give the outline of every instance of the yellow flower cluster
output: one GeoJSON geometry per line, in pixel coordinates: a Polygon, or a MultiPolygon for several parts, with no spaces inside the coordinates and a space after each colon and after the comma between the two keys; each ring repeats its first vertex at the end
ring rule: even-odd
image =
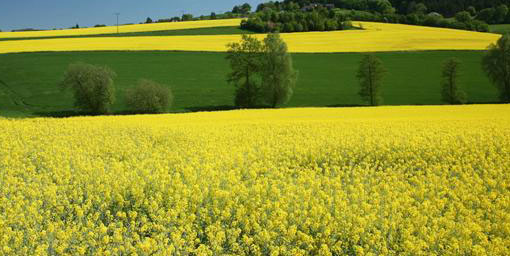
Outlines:
{"type": "Polygon", "coordinates": [[[230,112],[53,119],[0,119],[0,255],[411,255],[508,255],[510,244],[510,105],[474,105],[468,106],[350,108],[342,109],[313,108],[276,110],[243,110],[230,112]]]}
{"type": "MultiPolygon", "coordinates": [[[[145,24],[123,25],[119,27],[119,33],[145,32],[158,31],[175,30],[190,29],[231,26],[239,26],[242,19],[220,19],[216,20],[187,21],[181,22],[169,22],[145,24]]],[[[105,27],[82,28],[78,29],[52,30],[38,31],[10,32],[0,32],[0,38],[23,38],[69,36],[83,36],[88,35],[111,34],[117,33],[117,26],[107,26],[105,27]]]]}
{"type": "MultiPolygon", "coordinates": [[[[354,25],[362,25],[365,30],[356,30],[321,32],[287,33],[280,36],[287,42],[290,52],[310,53],[323,52],[368,52],[391,51],[442,50],[483,50],[499,39],[501,35],[460,30],[393,24],[366,22],[354,22],[354,25]]],[[[221,52],[227,50],[226,44],[241,40],[239,35],[200,35],[196,36],[170,36],[132,37],[106,37],[84,38],[69,38],[36,40],[0,41],[0,53],[34,52],[45,51],[103,51],[116,50],[129,51],[168,50],[191,51],[206,51],[221,52]]],[[[261,39],[266,36],[260,33],[257,38],[261,39]]]]}

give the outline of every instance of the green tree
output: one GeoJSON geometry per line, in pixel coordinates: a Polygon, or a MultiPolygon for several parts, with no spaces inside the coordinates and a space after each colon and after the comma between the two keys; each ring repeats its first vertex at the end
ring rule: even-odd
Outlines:
{"type": "Polygon", "coordinates": [[[283,41],[278,33],[270,34],[264,39],[264,53],[261,67],[262,85],[262,90],[264,98],[264,102],[274,108],[287,102],[292,96],[297,78],[297,73],[293,68],[291,55],[288,52],[287,44],[283,41]]]}
{"type": "Polygon", "coordinates": [[[469,12],[472,17],[475,17],[477,15],[477,11],[475,7],[471,6],[469,6],[466,10],[469,12]]]}
{"type": "Polygon", "coordinates": [[[74,106],[84,111],[89,111],[95,114],[106,114],[111,111],[111,107],[115,100],[114,87],[114,79],[116,75],[110,68],[81,63],[70,64],[61,83],[61,89],[71,89],[73,92],[75,101],[74,106]]]}
{"type": "Polygon", "coordinates": [[[173,99],[172,93],[169,88],[151,80],[141,79],[136,86],[126,91],[126,103],[130,109],[138,113],[162,113],[168,110],[172,103],[173,99]]]}
{"type": "Polygon", "coordinates": [[[391,14],[395,12],[395,10],[392,6],[389,0],[370,0],[368,3],[368,8],[373,11],[375,11],[382,14],[391,14]]]}
{"type": "Polygon", "coordinates": [[[145,23],[150,24],[148,23],[153,23],[153,20],[149,17],[148,16],[145,23]]]}
{"type": "Polygon", "coordinates": [[[484,21],[489,24],[493,24],[495,23],[494,19],[495,13],[495,8],[485,8],[487,9],[483,9],[478,13],[476,18],[480,20],[484,21]]]}
{"type": "Polygon", "coordinates": [[[380,88],[384,77],[386,73],[386,69],[385,69],[381,60],[375,56],[371,55],[367,55],[362,58],[357,74],[357,78],[359,79],[361,88],[359,94],[365,102],[368,102],[371,106],[375,106],[380,105],[382,101],[382,97],[380,95],[380,88]]]}
{"type": "Polygon", "coordinates": [[[246,4],[234,6],[232,10],[232,13],[239,14],[243,14],[245,15],[250,13],[252,8],[250,4],[248,3],[244,3],[246,4]]]}
{"type": "Polygon", "coordinates": [[[501,37],[495,44],[491,44],[486,54],[482,60],[482,65],[483,69],[488,76],[491,81],[498,89],[501,101],[506,103],[510,103],[510,35],[507,34],[501,37]]]}
{"type": "Polygon", "coordinates": [[[210,17],[211,20],[213,20],[217,19],[217,16],[215,12],[211,12],[210,17]]]}
{"type": "Polygon", "coordinates": [[[241,6],[241,10],[243,14],[248,14],[250,13],[252,8],[250,4],[248,3],[246,3],[241,6]]]}
{"type": "Polygon", "coordinates": [[[461,62],[455,58],[450,58],[443,64],[442,71],[442,78],[441,85],[442,89],[441,93],[442,97],[442,101],[449,104],[460,104],[465,103],[466,99],[466,94],[459,88],[458,81],[461,66],[461,62]]]}
{"type": "Polygon", "coordinates": [[[414,1],[412,2],[411,2],[408,8],[408,14],[413,14],[424,15],[427,11],[428,10],[427,6],[423,3],[415,3],[414,1]]]}
{"type": "Polygon", "coordinates": [[[471,22],[472,20],[471,14],[469,12],[465,11],[460,11],[462,12],[458,12],[455,16],[455,19],[460,22],[467,23],[471,22]]]}
{"type": "Polygon", "coordinates": [[[260,78],[259,74],[261,66],[262,43],[254,37],[247,35],[242,35],[242,39],[240,43],[232,43],[227,45],[228,49],[227,60],[229,61],[232,72],[227,75],[228,82],[233,84],[236,88],[235,95],[235,105],[239,107],[248,108],[257,106],[260,102],[260,78]]]}
{"type": "Polygon", "coordinates": [[[183,14],[181,20],[184,21],[189,21],[193,20],[193,15],[191,14],[183,14]]]}
{"type": "Polygon", "coordinates": [[[507,6],[508,5],[502,4],[495,8],[494,17],[494,22],[497,23],[502,23],[504,22],[507,15],[509,11],[509,10],[507,6]]]}

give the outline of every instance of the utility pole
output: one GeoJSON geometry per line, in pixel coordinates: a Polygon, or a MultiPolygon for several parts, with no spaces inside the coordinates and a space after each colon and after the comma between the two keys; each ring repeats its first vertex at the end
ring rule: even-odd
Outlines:
{"type": "Polygon", "coordinates": [[[119,34],[119,17],[120,13],[115,13],[115,14],[117,17],[117,34],[119,34]]]}

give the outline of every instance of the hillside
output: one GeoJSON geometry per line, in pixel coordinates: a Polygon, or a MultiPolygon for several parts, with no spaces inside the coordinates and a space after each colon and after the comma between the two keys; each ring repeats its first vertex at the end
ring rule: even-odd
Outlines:
{"type": "MultiPolygon", "coordinates": [[[[396,24],[391,24],[367,22],[352,22],[363,30],[334,31],[328,32],[286,33],[281,35],[288,45],[290,52],[312,53],[319,52],[370,52],[393,51],[440,50],[485,50],[489,44],[496,42],[500,35],[467,31],[396,24]]],[[[0,41],[0,53],[36,52],[55,51],[136,51],[162,50],[179,51],[226,51],[226,44],[240,40],[240,35],[204,35],[202,36],[176,36],[168,37],[162,36],[140,37],[110,37],[72,38],[29,40],[0,41]]],[[[266,35],[257,35],[258,38],[262,38],[266,35]]]]}
{"type": "Polygon", "coordinates": [[[34,38],[55,37],[78,36],[125,33],[146,32],[160,31],[178,30],[204,28],[219,27],[239,26],[241,19],[222,19],[220,20],[190,21],[176,22],[167,22],[146,24],[142,24],[114,26],[72,29],[36,31],[14,32],[0,32],[0,39],[15,38],[19,39],[24,38],[34,38]]]}

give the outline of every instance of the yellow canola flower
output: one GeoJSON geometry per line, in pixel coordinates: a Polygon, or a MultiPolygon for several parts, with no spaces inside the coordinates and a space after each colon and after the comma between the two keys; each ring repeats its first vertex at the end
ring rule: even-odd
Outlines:
{"type": "Polygon", "coordinates": [[[510,105],[467,105],[463,106],[419,106],[356,108],[305,108],[270,110],[243,110],[201,113],[97,117],[12,119],[0,118],[0,255],[321,255],[508,255],[510,240],[510,105]]]}
{"type": "MultiPolygon", "coordinates": [[[[144,24],[124,25],[119,26],[119,33],[146,32],[172,30],[194,29],[201,28],[233,26],[239,26],[242,19],[220,19],[216,20],[187,21],[181,22],[168,22],[144,24]]],[[[117,26],[108,26],[104,27],[83,28],[77,29],[54,30],[36,31],[10,32],[0,32],[0,39],[15,38],[49,37],[66,36],[84,36],[89,35],[112,34],[117,33],[117,26]]]]}
{"type": "MultiPolygon", "coordinates": [[[[384,23],[364,22],[354,22],[354,25],[361,24],[365,30],[354,30],[322,32],[285,33],[280,35],[288,45],[290,52],[300,53],[365,52],[439,50],[485,50],[490,44],[496,42],[501,36],[496,34],[475,32],[470,31],[384,23]]],[[[0,53],[36,52],[43,51],[137,51],[163,50],[223,52],[227,50],[227,44],[241,40],[239,35],[200,35],[196,36],[161,36],[139,37],[112,37],[78,38],[44,39],[36,40],[0,41],[0,53]]],[[[264,34],[254,35],[259,39],[266,38],[264,34]]]]}

